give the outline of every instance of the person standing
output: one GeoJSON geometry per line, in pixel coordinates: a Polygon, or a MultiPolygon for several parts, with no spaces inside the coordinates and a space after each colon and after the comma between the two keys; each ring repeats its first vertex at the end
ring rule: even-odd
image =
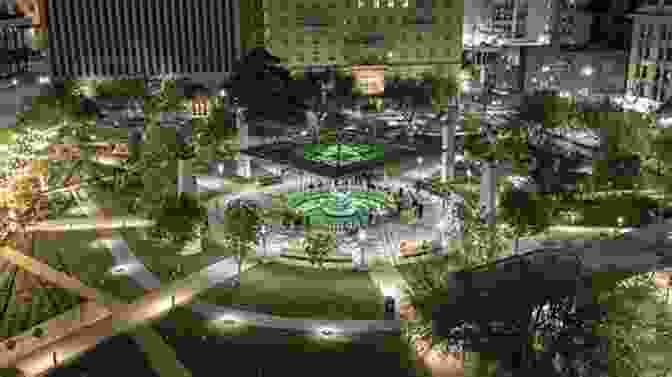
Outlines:
{"type": "Polygon", "coordinates": [[[421,219],[423,218],[424,206],[422,203],[418,202],[418,214],[419,219],[421,219]]]}

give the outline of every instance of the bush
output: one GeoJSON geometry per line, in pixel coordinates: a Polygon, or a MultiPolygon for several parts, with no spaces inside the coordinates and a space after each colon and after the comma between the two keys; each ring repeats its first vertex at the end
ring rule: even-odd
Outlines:
{"type": "Polygon", "coordinates": [[[44,335],[44,331],[42,328],[38,327],[34,329],[32,335],[36,338],[40,338],[44,335]]]}

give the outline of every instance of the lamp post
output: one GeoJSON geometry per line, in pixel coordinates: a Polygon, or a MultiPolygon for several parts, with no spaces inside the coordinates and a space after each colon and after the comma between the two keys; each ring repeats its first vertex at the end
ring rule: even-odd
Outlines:
{"type": "Polygon", "coordinates": [[[264,258],[267,258],[267,235],[269,232],[268,226],[266,224],[262,224],[260,228],[260,234],[262,238],[263,245],[264,251],[264,258]]]}
{"type": "Polygon", "coordinates": [[[444,229],[445,225],[444,220],[441,220],[437,225],[437,229],[439,233],[439,240],[442,247],[446,246],[445,245],[444,233],[444,229]]]}
{"type": "Polygon", "coordinates": [[[358,234],[360,243],[360,258],[359,269],[362,271],[366,271],[367,267],[364,254],[365,252],[364,247],[364,243],[366,239],[367,235],[365,230],[361,229],[358,234]]]}
{"type": "Polygon", "coordinates": [[[423,157],[422,156],[418,156],[416,162],[417,160],[418,168],[418,178],[422,179],[422,176],[421,169],[423,161],[423,157]]]}

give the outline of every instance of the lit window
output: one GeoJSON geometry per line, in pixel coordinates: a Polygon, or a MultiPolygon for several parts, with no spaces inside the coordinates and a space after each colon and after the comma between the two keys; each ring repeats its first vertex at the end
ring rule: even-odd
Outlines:
{"type": "Polygon", "coordinates": [[[388,0],[387,3],[389,8],[393,8],[394,6],[395,0],[388,0]]]}
{"type": "Polygon", "coordinates": [[[380,8],[380,0],[374,0],[374,8],[380,8]]]}
{"type": "Polygon", "coordinates": [[[358,8],[363,8],[365,5],[363,0],[358,0],[358,8]]]}
{"type": "Polygon", "coordinates": [[[402,7],[404,8],[408,8],[409,6],[409,0],[402,0],[402,7]]]}

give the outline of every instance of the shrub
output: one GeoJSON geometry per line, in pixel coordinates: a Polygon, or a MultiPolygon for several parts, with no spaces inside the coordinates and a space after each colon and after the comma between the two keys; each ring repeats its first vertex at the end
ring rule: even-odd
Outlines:
{"type": "Polygon", "coordinates": [[[44,331],[42,328],[38,327],[34,329],[32,335],[36,338],[40,338],[44,335],[44,331]]]}

